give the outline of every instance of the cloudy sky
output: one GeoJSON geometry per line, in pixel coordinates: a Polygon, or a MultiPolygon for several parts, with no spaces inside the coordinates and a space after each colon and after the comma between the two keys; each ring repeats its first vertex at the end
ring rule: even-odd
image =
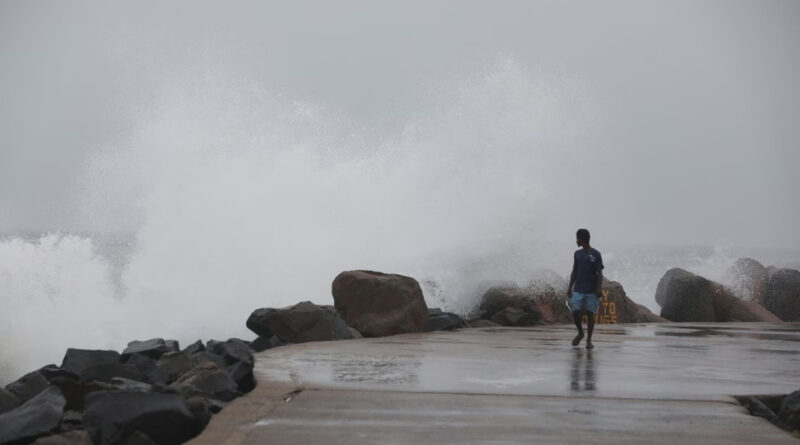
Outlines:
{"type": "MultiPolygon", "coordinates": [[[[207,1],[59,2],[8,0],[0,6],[0,232],[98,230],[81,211],[87,170],[97,151],[136,140],[143,121],[151,121],[164,102],[165,83],[201,84],[204,77],[252,82],[291,100],[321,106],[381,140],[399,138],[422,115],[437,107],[432,93],[463,82],[509,60],[526,73],[541,74],[552,85],[564,80],[590,108],[592,119],[582,119],[574,125],[588,128],[580,153],[590,163],[578,162],[574,168],[551,167],[563,177],[596,178],[583,192],[564,195],[572,203],[588,194],[586,213],[604,212],[604,222],[594,222],[607,231],[619,226],[642,241],[652,236],[673,243],[732,242],[755,245],[800,247],[798,193],[800,185],[800,37],[800,3],[793,1],[609,1],[605,2],[495,1],[366,1],[306,2],[207,1]]],[[[203,96],[202,88],[194,87],[192,96],[203,96]]],[[[109,232],[131,227],[108,227],[109,232]]]]}

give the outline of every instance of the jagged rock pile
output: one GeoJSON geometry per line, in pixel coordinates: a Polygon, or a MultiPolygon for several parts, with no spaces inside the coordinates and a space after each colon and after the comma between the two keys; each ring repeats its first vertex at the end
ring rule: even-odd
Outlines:
{"type": "Polygon", "coordinates": [[[255,385],[253,373],[254,358],[247,341],[236,339],[224,341],[195,342],[181,351],[176,341],[157,338],[145,341],[132,341],[121,354],[111,350],[68,349],[60,366],[49,365],[28,374],[0,390],[0,444],[87,444],[102,445],[121,444],[160,445],[179,444],[197,435],[209,421],[212,415],[220,411],[226,403],[253,389],[255,385]]]}
{"type": "MultiPolygon", "coordinates": [[[[555,324],[572,323],[572,313],[565,303],[566,297],[567,282],[556,273],[551,271],[537,272],[539,278],[535,279],[526,287],[507,286],[491,288],[483,295],[477,312],[469,322],[471,326],[501,325],[506,326],[530,326],[542,324],[555,324]]],[[[600,306],[596,315],[596,322],[609,324],[624,323],[661,322],[668,321],[650,312],[646,307],[636,303],[629,299],[620,283],[603,279],[603,294],[599,296],[600,306]]]]}
{"type": "Polygon", "coordinates": [[[670,269],[659,282],[656,293],[656,301],[662,307],[661,316],[672,321],[726,322],[733,321],[761,321],[765,322],[800,321],[800,271],[789,269],[767,268],[752,259],[744,258],[737,261],[727,273],[725,279],[727,286],[720,284],[679,268],[670,269]]]}

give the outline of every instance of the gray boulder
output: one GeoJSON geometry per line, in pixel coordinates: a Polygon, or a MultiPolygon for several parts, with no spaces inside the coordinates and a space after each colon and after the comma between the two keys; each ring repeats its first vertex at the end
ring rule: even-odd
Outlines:
{"type": "Polygon", "coordinates": [[[83,430],[76,430],[48,436],[42,437],[33,442],[33,445],[92,445],[91,438],[87,431],[83,430]]]}
{"type": "Polygon", "coordinates": [[[781,320],[758,304],[737,298],[731,292],[721,285],[682,269],[675,268],[668,271],[659,282],[656,292],[656,302],[661,305],[661,316],[671,321],[682,322],[715,322],[748,321],[778,322],[781,320]]]}
{"type": "Polygon", "coordinates": [[[248,319],[246,324],[249,329],[260,336],[270,338],[275,335],[281,342],[291,343],[300,343],[304,342],[348,339],[352,337],[345,323],[333,307],[329,306],[321,306],[305,301],[289,307],[279,309],[265,308],[255,310],[248,319]]]}
{"type": "Polygon", "coordinates": [[[481,319],[477,319],[479,320],[474,320],[469,322],[469,327],[474,328],[498,327],[501,326],[499,324],[489,320],[481,319]]]}
{"type": "Polygon", "coordinates": [[[13,394],[4,389],[0,388],[0,414],[7,412],[21,405],[22,401],[13,394]]]}
{"type": "Polygon", "coordinates": [[[206,362],[194,368],[182,376],[176,381],[170,385],[170,389],[186,397],[200,396],[225,401],[229,401],[234,399],[241,395],[238,389],[238,385],[226,371],[219,368],[214,363],[206,362]]]}
{"type": "Polygon", "coordinates": [[[12,394],[18,399],[23,402],[29,400],[50,386],[50,382],[40,373],[38,371],[34,371],[7,385],[5,389],[12,394]]]}
{"type": "Polygon", "coordinates": [[[449,312],[445,312],[438,308],[428,308],[428,314],[429,312],[427,331],[453,330],[461,328],[467,327],[466,322],[457,314],[449,312]]]}
{"type": "Polygon", "coordinates": [[[789,269],[779,269],[769,268],[769,276],[765,288],[763,300],[763,305],[780,319],[787,322],[800,321],[800,271],[789,269]]]}
{"type": "Polygon", "coordinates": [[[783,401],[778,415],[781,421],[794,431],[800,431],[800,389],[786,396],[783,401]]]}
{"type": "Polygon", "coordinates": [[[255,362],[248,342],[240,339],[233,338],[223,342],[211,340],[207,343],[206,347],[208,351],[224,358],[226,365],[231,365],[237,362],[242,361],[252,364],[255,362]]]}
{"type": "Polygon", "coordinates": [[[62,415],[66,402],[58,387],[49,387],[17,408],[13,410],[0,415],[0,444],[13,443],[21,443],[55,432],[60,424],[62,415]]]}
{"type": "Polygon", "coordinates": [[[66,353],[63,359],[61,368],[75,375],[80,375],[86,367],[95,365],[111,363],[118,363],[120,360],[120,355],[118,352],[109,350],[88,350],[69,348],[66,353]]]}
{"type": "Polygon", "coordinates": [[[133,354],[141,354],[157,360],[163,355],[167,353],[179,351],[179,346],[177,341],[173,340],[165,340],[162,338],[156,338],[143,341],[133,341],[129,342],[127,347],[123,352],[121,358],[123,362],[127,361],[127,358],[133,354]]]}
{"type": "Polygon", "coordinates": [[[156,365],[160,371],[167,376],[167,383],[171,383],[196,366],[193,358],[187,354],[180,352],[173,352],[165,354],[157,361],[156,365]]]}
{"type": "Polygon", "coordinates": [[[255,352],[261,352],[268,349],[286,344],[286,343],[280,340],[277,336],[274,335],[270,337],[259,336],[253,341],[249,345],[250,349],[255,352]]]}
{"type": "Polygon", "coordinates": [[[358,270],[342,272],[332,282],[332,291],[335,307],[347,325],[351,326],[365,337],[376,337],[415,332],[422,332],[426,330],[428,323],[427,307],[419,283],[413,278],[405,276],[371,271],[358,270]]]}
{"type": "Polygon", "coordinates": [[[206,349],[205,345],[203,344],[201,340],[197,340],[197,341],[191,344],[181,351],[182,352],[187,353],[185,354],[193,355],[197,353],[205,351],[206,349]]]}
{"type": "Polygon", "coordinates": [[[144,382],[148,380],[144,373],[135,366],[130,364],[112,363],[107,363],[87,367],[81,372],[80,377],[81,382],[86,382],[95,381],[109,383],[113,378],[118,377],[144,382]]]}
{"type": "Polygon", "coordinates": [[[750,301],[761,304],[763,302],[765,287],[768,276],[767,268],[757,261],[751,258],[740,258],[731,266],[725,274],[722,281],[731,292],[735,296],[746,301],[750,301]]]}
{"type": "Polygon", "coordinates": [[[554,287],[530,287],[526,288],[512,287],[495,287],[486,291],[482,297],[479,308],[482,317],[506,326],[529,326],[535,324],[561,324],[570,322],[572,315],[565,305],[563,293],[557,294],[554,287]]]}
{"type": "Polygon", "coordinates": [[[95,392],[87,396],[83,423],[92,436],[94,445],[114,445],[121,444],[136,431],[143,433],[158,445],[178,445],[196,436],[199,432],[196,420],[182,396],[174,394],[127,392],[95,392]]]}

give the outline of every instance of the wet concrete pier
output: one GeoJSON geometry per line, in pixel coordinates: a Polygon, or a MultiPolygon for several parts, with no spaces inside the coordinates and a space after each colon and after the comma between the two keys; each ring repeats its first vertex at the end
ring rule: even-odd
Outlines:
{"type": "Polygon", "coordinates": [[[753,417],[733,399],[732,395],[781,394],[800,389],[800,324],[727,323],[723,324],[671,324],[597,326],[593,351],[571,346],[574,326],[550,326],[531,328],[486,328],[344,341],[309,343],[273,349],[256,355],[257,388],[224,409],[191,445],[284,444],[425,443],[670,443],[797,443],[797,439],[760,418],[753,417]]]}

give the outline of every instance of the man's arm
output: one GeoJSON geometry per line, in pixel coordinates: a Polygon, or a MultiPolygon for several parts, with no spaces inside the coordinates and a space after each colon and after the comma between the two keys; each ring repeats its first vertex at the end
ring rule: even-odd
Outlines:
{"type": "Polygon", "coordinates": [[[602,290],[603,278],[602,269],[601,269],[597,271],[597,278],[596,295],[599,297],[603,296],[602,295],[602,290]]]}
{"type": "Polygon", "coordinates": [[[576,280],[576,265],[575,261],[574,261],[569,283],[566,291],[568,300],[570,297],[571,299],[572,291],[571,293],[574,284],[576,280]]]}

